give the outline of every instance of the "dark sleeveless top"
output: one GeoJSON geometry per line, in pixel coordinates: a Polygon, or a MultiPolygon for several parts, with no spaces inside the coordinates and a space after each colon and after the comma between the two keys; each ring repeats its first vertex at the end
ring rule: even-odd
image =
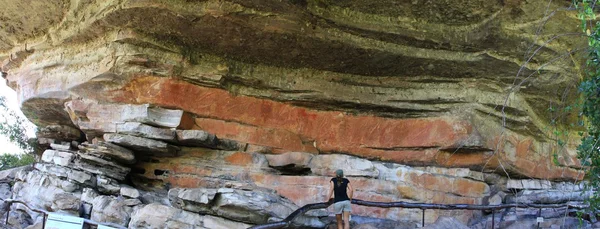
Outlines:
{"type": "Polygon", "coordinates": [[[347,194],[347,188],[349,181],[348,179],[344,178],[332,178],[331,181],[334,185],[334,203],[349,200],[349,198],[347,194]],[[338,187],[337,179],[342,179],[342,181],[340,185],[338,187]]]}

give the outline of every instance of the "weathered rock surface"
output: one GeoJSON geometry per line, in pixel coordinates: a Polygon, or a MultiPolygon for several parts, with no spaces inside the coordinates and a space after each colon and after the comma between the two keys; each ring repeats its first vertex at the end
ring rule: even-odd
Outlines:
{"type": "Polygon", "coordinates": [[[538,190],[549,189],[553,188],[551,182],[546,180],[520,180],[512,179],[507,181],[507,183],[506,187],[509,189],[513,189],[520,190],[524,189],[529,190],[538,190]]]}
{"type": "MultiPolygon", "coordinates": [[[[116,123],[122,124],[125,122],[137,122],[157,126],[169,128],[175,128],[180,124],[183,111],[179,110],[173,110],[156,107],[151,107],[149,104],[139,105],[100,104],[87,101],[74,100],[66,103],[65,105],[71,119],[87,136],[88,140],[90,140],[105,133],[115,133],[119,130],[116,123]]],[[[151,131],[153,128],[146,128],[142,127],[136,131],[134,126],[120,126],[122,131],[136,133],[139,135],[143,134],[139,131],[151,131]]]]}
{"type": "Polygon", "coordinates": [[[142,228],[146,229],[153,228],[179,228],[186,229],[203,228],[203,217],[197,214],[188,212],[168,206],[157,204],[150,204],[134,211],[131,216],[131,220],[129,224],[129,228],[142,228]]]}
{"type": "MultiPolygon", "coordinates": [[[[306,153],[300,152],[290,152],[277,155],[264,155],[268,161],[270,167],[273,167],[283,172],[288,172],[292,174],[300,174],[306,171],[306,172],[310,171],[309,163],[310,163],[313,157],[313,154],[306,153]]],[[[325,172],[330,172],[329,170],[325,172]]]]}
{"type": "Polygon", "coordinates": [[[203,223],[204,227],[212,229],[238,229],[236,228],[242,229],[251,227],[253,225],[242,223],[240,222],[227,220],[219,217],[214,217],[209,215],[205,215],[203,223]]]}
{"type": "MultiPolygon", "coordinates": [[[[383,2],[368,5],[355,1],[344,3],[328,1],[290,2],[254,1],[250,2],[226,1],[180,2],[166,5],[161,0],[65,4],[53,23],[30,23],[27,27],[39,28],[36,33],[22,33],[28,30],[20,26],[8,26],[16,36],[0,50],[2,66],[12,87],[18,88],[25,113],[44,128],[51,125],[78,127],[90,140],[105,133],[117,133],[117,123],[138,122],[154,126],[204,130],[219,137],[269,148],[274,152],[341,152],[370,159],[418,165],[497,168],[499,159],[507,164],[506,168],[519,175],[543,179],[580,179],[572,144],[577,139],[566,139],[568,151],[552,143],[550,134],[543,130],[551,123],[550,112],[544,104],[557,103],[566,104],[574,98],[574,89],[562,94],[577,79],[570,69],[579,62],[554,58],[572,49],[578,38],[566,36],[545,44],[531,59],[524,55],[534,43],[559,34],[575,31],[573,11],[557,11],[541,31],[535,23],[546,18],[545,9],[563,9],[566,3],[540,1],[508,3],[495,1],[478,4],[458,4],[440,3],[427,10],[420,9],[420,2],[399,4],[392,7],[383,2]],[[546,156],[549,152],[559,152],[557,166],[546,156]]],[[[6,5],[15,5],[12,0],[6,0],[6,5]]],[[[18,21],[6,20],[7,26],[18,21]]]]}
{"type": "Polygon", "coordinates": [[[130,168],[120,165],[112,161],[100,158],[90,155],[82,153],[77,153],[78,160],[76,160],[73,166],[87,172],[98,175],[102,175],[113,178],[119,180],[124,180],[126,175],[130,172],[130,168]]]}
{"type": "MultiPolygon", "coordinates": [[[[51,124],[43,127],[39,129],[36,133],[37,138],[53,139],[58,140],[67,141],[71,141],[80,140],[82,137],[81,131],[78,129],[68,125],[61,125],[51,124]]],[[[49,119],[52,120],[52,119],[56,120],[56,117],[49,119]]],[[[51,114],[49,117],[53,117],[51,114]]],[[[68,124],[72,125],[71,123],[68,124]]]]}
{"type": "Polygon", "coordinates": [[[4,170],[0,171],[0,182],[8,182],[12,181],[16,178],[17,174],[18,173],[19,173],[23,174],[32,170],[34,166],[28,165],[27,166],[23,166],[15,168],[9,169],[4,170]]]}
{"type": "Polygon", "coordinates": [[[92,204],[93,206],[91,214],[91,219],[97,222],[103,222],[114,223],[118,225],[127,226],[130,220],[131,214],[133,212],[133,208],[126,205],[124,201],[121,201],[116,198],[108,196],[98,196],[93,199],[92,204]]]}
{"type": "Polygon", "coordinates": [[[218,140],[215,135],[209,133],[201,130],[177,130],[176,133],[177,139],[180,144],[191,146],[217,147],[218,140]]]}
{"type": "Polygon", "coordinates": [[[447,217],[440,217],[432,224],[422,227],[425,229],[468,229],[470,228],[460,222],[453,218],[447,217]]]}
{"type": "Polygon", "coordinates": [[[317,155],[312,158],[309,165],[313,174],[317,175],[328,176],[335,176],[334,172],[338,169],[343,169],[344,173],[344,176],[354,177],[370,177],[374,178],[379,176],[379,170],[377,170],[371,161],[355,157],[344,155],[317,155]]]}
{"type": "Polygon", "coordinates": [[[140,192],[136,189],[132,187],[126,186],[121,186],[120,191],[120,195],[126,197],[136,199],[140,197],[140,192]]]}
{"type": "Polygon", "coordinates": [[[122,134],[131,135],[140,137],[153,139],[167,141],[175,141],[175,131],[171,129],[167,129],[155,127],[147,125],[141,123],[131,122],[127,122],[123,123],[116,123],[116,133],[122,134]]]}
{"type": "Polygon", "coordinates": [[[551,204],[558,204],[570,202],[582,202],[589,198],[590,193],[579,191],[554,191],[556,190],[548,191],[527,190],[519,192],[515,195],[508,195],[505,200],[506,203],[534,203],[538,204],[542,203],[551,204]]]}
{"type": "Polygon", "coordinates": [[[129,135],[115,134],[105,134],[104,139],[109,142],[126,147],[145,155],[168,156],[176,156],[179,149],[178,147],[169,144],[161,141],[138,137],[129,135]]]}
{"type": "Polygon", "coordinates": [[[133,152],[125,148],[121,147],[117,145],[106,142],[99,142],[95,144],[83,143],[78,147],[82,152],[93,155],[97,155],[101,157],[107,157],[116,161],[127,164],[131,164],[135,162],[135,156],[133,152]]]}
{"type": "Polygon", "coordinates": [[[60,179],[35,171],[31,171],[24,177],[17,178],[18,180],[13,187],[13,198],[18,199],[30,204],[30,206],[40,209],[52,209],[52,211],[63,211],[72,214],[78,214],[80,205],[80,196],[76,193],[70,193],[76,191],[68,187],[72,185],[66,185],[60,179]]]}
{"type": "Polygon", "coordinates": [[[65,144],[50,144],[50,147],[55,150],[65,151],[69,151],[71,148],[71,144],[69,143],[65,144]]]}
{"type": "Polygon", "coordinates": [[[109,194],[116,194],[120,193],[121,188],[119,185],[118,181],[115,180],[108,177],[101,176],[99,175],[96,180],[98,191],[102,193],[109,194]]]}
{"type": "Polygon", "coordinates": [[[72,164],[72,160],[74,159],[74,155],[75,154],[66,152],[51,150],[46,150],[43,154],[41,160],[45,162],[52,163],[57,165],[66,167],[72,164]]]}
{"type": "MultiPolygon", "coordinates": [[[[173,206],[184,210],[223,217],[231,220],[255,224],[259,224],[276,221],[280,221],[285,218],[299,207],[290,201],[274,193],[257,190],[244,190],[223,188],[219,189],[205,189],[201,188],[193,189],[182,189],[176,188],[169,191],[169,198],[173,206]]],[[[317,219],[302,216],[295,222],[307,226],[318,227],[322,227],[325,225],[317,219]]]]}
{"type": "Polygon", "coordinates": [[[92,174],[82,171],[68,168],[64,167],[38,163],[34,167],[38,170],[61,178],[66,178],[68,179],[84,185],[92,186],[96,185],[95,178],[92,174]]]}
{"type": "MultiPolygon", "coordinates": [[[[579,33],[577,14],[566,1],[358,1],[312,0],[308,1],[240,0],[172,1],[157,0],[41,1],[0,0],[0,53],[0,72],[17,92],[24,114],[39,127],[38,140],[42,148],[55,147],[43,155],[33,175],[21,175],[12,192],[46,210],[75,211],[68,193],[78,196],[87,187],[104,194],[118,196],[124,188],[120,183],[129,176],[135,188],[151,190],[155,194],[140,193],[140,201],[150,205],[133,211],[129,228],[183,228],[240,227],[244,224],[194,214],[153,203],[164,203],[167,190],[175,188],[231,188],[214,196],[210,212],[250,223],[285,217],[255,210],[251,218],[238,212],[261,207],[247,203],[260,198],[289,199],[294,207],[314,202],[325,194],[330,177],[334,170],[342,167],[356,189],[356,198],[369,200],[480,204],[511,201],[512,196],[502,197],[513,190],[530,202],[565,202],[559,191],[582,191],[578,184],[562,184],[549,181],[583,181],[575,150],[579,137],[561,136],[562,145],[549,130],[557,123],[570,133],[580,130],[567,124],[577,122],[577,111],[555,112],[573,103],[583,61],[577,52],[586,41],[579,33]],[[246,201],[235,201],[248,191],[241,187],[257,187],[276,190],[279,196],[248,196],[246,201]],[[74,146],[86,140],[77,153],[74,146]],[[68,148],[61,143],[77,141],[68,148]],[[485,176],[494,171],[498,176],[485,176]]],[[[422,221],[420,210],[355,208],[354,214],[413,223],[422,221]]],[[[453,217],[465,224],[480,213],[432,210],[425,220],[428,225],[443,216],[453,217]]],[[[106,219],[126,223],[121,210],[106,219]]],[[[127,199],[126,207],[140,204],[134,199],[127,199]]]]}

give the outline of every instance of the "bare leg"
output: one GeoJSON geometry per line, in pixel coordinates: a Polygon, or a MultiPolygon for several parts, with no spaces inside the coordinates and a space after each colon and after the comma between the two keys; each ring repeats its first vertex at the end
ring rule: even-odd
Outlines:
{"type": "Polygon", "coordinates": [[[344,211],[343,214],[344,225],[344,229],[350,229],[349,219],[350,213],[349,211],[344,211]]]}
{"type": "Polygon", "coordinates": [[[337,226],[338,229],[343,229],[342,214],[336,214],[337,226]]]}

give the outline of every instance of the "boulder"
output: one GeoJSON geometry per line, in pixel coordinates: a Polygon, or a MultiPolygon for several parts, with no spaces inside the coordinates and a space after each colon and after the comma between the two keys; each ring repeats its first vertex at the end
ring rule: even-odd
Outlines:
{"type": "MultiPolygon", "coordinates": [[[[34,221],[30,215],[26,212],[22,210],[18,210],[12,209],[10,212],[8,219],[7,227],[5,228],[16,229],[23,229],[30,228],[31,225],[33,225],[34,221]]],[[[4,222],[1,223],[4,224],[4,222]]]]}
{"type": "Polygon", "coordinates": [[[114,223],[118,225],[127,226],[129,223],[131,214],[133,211],[132,207],[128,206],[122,201],[114,197],[108,196],[98,196],[93,199],[92,204],[93,206],[91,215],[91,219],[97,222],[110,223],[114,223]]]}
{"type": "Polygon", "coordinates": [[[554,182],[553,185],[552,189],[562,191],[580,191],[584,190],[585,182],[574,183],[570,182],[554,182]]]}
{"type": "Polygon", "coordinates": [[[35,185],[28,182],[16,182],[13,188],[13,199],[18,199],[28,203],[31,207],[39,209],[49,209],[53,211],[62,211],[74,215],[79,214],[79,209],[80,199],[76,194],[68,192],[58,187],[48,184],[48,182],[42,182],[42,185],[35,185]]]}
{"type": "Polygon", "coordinates": [[[124,185],[121,185],[120,191],[120,195],[126,197],[136,199],[140,197],[140,192],[136,189],[132,187],[124,185]]]}
{"type": "Polygon", "coordinates": [[[174,110],[157,107],[152,107],[148,104],[135,105],[131,104],[100,104],[90,101],[74,100],[65,103],[66,109],[74,123],[83,131],[87,134],[101,136],[102,133],[115,133],[117,130],[115,124],[126,122],[136,122],[143,123],[155,126],[170,128],[175,128],[180,124],[183,113],[181,110],[174,110]]]}
{"type": "Polygon", "coordinates": [[[116,133],[121,134],[130,135],[140,137],[153,139],[167,141],[175,141],[175,131],[172,129],[161,128],[148,125],[136,122],[127,122],[123,123],[116,123],[116,133]]]}
{"type": "Polygon", "coordinates": [[[74,169],[58,166],[50,164],[40,163],[36,163],[34,167],[40,171],[59,177],[68,179],[73,181],[87,186],[94,187],[96,183],[95,176],[90,173],[74,169]]]}
{"type": "Polygon", "coordinates": [[[212,229],[245,229],[250,227],[253,225],[240,222],[229,220],[222,218],[209,215],[205,215],[203,223],[204,227],[212,229]]]}
{"type": "Polygon", "coordinates": [[[33,207],[41,209],[52,209],[70,212],[74,214],[78,212],[79,207],[78,203],[80,202],[80,194],[75,192],[79,187],[79,186],[66,180],[35,170],[29,172],[19,180],[16,181],[12,189],[13,193],[12,198],[21,200],[29,204],[33,207]]]}
{"type": "Polygon", "coordinates": [[[577,191],[568,191],[546,190],[524,190],[514,195],[510,195],[506,196],[505,201],[507,203],[523,203],[546,204],[557,204],[566,203],[572,201],[584,201],[588,199],[590,194],[589,192],[577,191]]]}
{"type": "Polygon", "coordinates": [[[9,182],[14,180],[19,173],[23,174],[23,175],[32,170],[34,166],[30,165],[26,165],[26,166],[17,167],[17,168],[8,169],[0,171],[0,182],[9,182]]]}
{"type": "Polygon", "coordinates": [[[71,193],[66,192],[64,193],[58,193],[53,196],[53,198],[51,208],[54,211],[63,211],[72,212],[78,214],[80,209],[81,203],[80,197],[77,196],[71,193]]]}
{"type": "Polygon", "coordinates": [[[71,145],[70,143],[64,144],[56,144],[52,143],[51,145],[50,143],[50,147],[55,150],[65,151],[69,151],[71,149],[71,145]]]}
{"type": "Polygon", "coordinates": [[[538,190],[550,189],[554,188],[550,181],[546,180],[539,180],[531,179],[517,180],[511,179],[507,181],[506,189],[515,189],[519,190],[523,189],[530,190],[538,190]]]}
{"type": "MultiPolygon", "coordinates": [[[[535,214],[531,215],[524,215],[515,219],[507,220],[503,220],[499,222],[496,222],[496,227],[504,229],[530,229],[547,228],[551,229],[570,228],[595,228],[590,225],[589,221],[585,220],[581,220],[576,217],[565,216],[564,213],[560,217],[554,218],[545,218],[544,216],[544,221],[538,225],[537,218],[535,214]]],[[[486,224],[491,225],[491,220],[486,224]]],[[[477,228],[483,228],[482,226],[477,228]]]]}
{"type": "Polygon", "coordinates": [[[176,133],[178,143],[182,145],[191,146],[195,146],[212,148],[216,148],[219,142],[215,135],[201,130],[177,130],[176,133]]]}
{"type": "Polygon", "coordinates": [[[456,219],[451,217],[439,217],[433,224],[427,225],[422,228],[427,229],[469,229],[469,227],[468,227],[456,219]]]}
{"type": "Polygon", "coordinates": [[[135,151],[149,155],[158,156],[176,156],[179,148],[161,141],[138,137],[129,135],[115,134],[105,134],[104,139],[109,142],[129,148],[135,151]]]}
{"type": "Polygon", "coordinates": [[[168,194],[169,200],[172,206],[176,207],[183,210],[205,214],[214,214],[212,208],[213,203],[215,197],[217,193],[217,189],[207,189],[203,188],[187,189],[175,188],[169,190],[168,194]]]}
{"type": "Polygon", "coordinates": [[[135,163],[135,157],[134,153],[130,150],[120,146],[107,142],[100,141],[95,144],[83,143],[79,146],[80,152],[93,155],[97,155],[103,157],[107,157],[119,162],[126,164],[130,164],[135,163]]]}
{"type": "Polygon", "coordinates": [[[0,198],[3,200],[11,198],[12,194],[12,189],[10,185],[11,184],[5,183],[0,183],[0,198]]]}
{"type": "Polygon", "coordinates": [[[81,131],[71,126],[63,125],[52,124],[46,126],[39,129],[36,133],[37,138],[53,139],[63,141],[69,141],[67,142],[79,140],[83,137],[81,131]]]}
{"type": "MultiPolygon", "coordinates": [[[[351,214],[350,225],[352,229],[395,229],[415,228],[421,226],[421,223],[417,224],[413,222],[400,221],[396,221],[387,219],[374,218],[368,217],[364,217],[359,215],[351,214]]],[[[328,217],[331,218],[331,222],[329,222],[329,228],[333,229],[337,229],[337,222],[334,215],[334,217],[328,217]]]]}
{"type": "Polygon", "coordinates": [[[166,228],[191,229],[203,228],[203,216],[172,207],[153,203],[133,211],[131,215],[131,220],[129,224],[129,228],[143,229],[166,228]]]}
{"type": "Polygon", "coordinates": [[[269,166],[285,172],[293,173],[301,173],[306,170],[310,171],[309,163],[310,163],[314,155],[309,153],[297,152],[289,152],[281,154],[273,154],[265,155],[267,160],[268,160],[269,166]]]}
{"type": "Polygon", "coordinates": [[[157,192],[142,191],[144,190],[140,191],[141,194],[139,199],[141,200],[143,204],[150,204],[154,203],[162,205],[171,205],[169,201],[168,195],[167,193],[157,192]]]}
{"type": "Polygon", "coordinates": [[[99,195],[94,189],[88,188],[83,188],[81,196],[81,201],[91,204],[95,198],[99,195]]]}
{"type": "MultiPolygon", "coordinates": [[[[258,189],[250,190],[243,190],[226,188],[216,189],[207,189],[203,188],[187,189],[176,188],[169,191],[169,199],[174,206],[184,210],[217,216],[236,221],[254,224],[260,224],[273,221],[279,221],[285,218],[299,207],[295,204],[271,191],[258,189]]],[[[318,227],[322,227],[325,225],[316,218],[307,216],[299,216],[294,223],[306,226],[318,227]]]]}
{"type": "Polygon", "coordinates": [[[135,207],[134,206],[142,205],[143,204],[141,200],[137,199],[126,199],[122,201],[125,206],[135,207]]]}
{"type": "Polygon", "coordinates": [[[131,169],[118,164],[112,161],[103,159],[95,156],[82,153],[77,153],[78,158],[79,159],[75,160],[74,167],[93,174],[101,175],[113,178],[119,180],[124,180],[126,175],[130,172],[131,169]]]}
{"type": "Polygon", "coordinates": [[[507,194],[503,192],[499,192],[491,196],[488,200],[488,204],[491,205],[499,205],[503,203],[504,198],[506,195],[507,194]]]}
{"type": "Polygon", "coordinates": [[[43,221],[42,223],[43,219],[39,220],[33,224],[23,229],[46,229],[42,226],[44,226],[43,221]]]}
{"type": "Polygon", "coordinates": [[[67,167],[71,164],[74,157],[73,153],[66,152],[53,150],[46,150],[42,155],[42,156],[41,160],[48,163],[52,163],[61,166],[67,167]]]}
{"type": "Polygon", "coordinates": [[[111,178],[99,175],[95,177],[97,177],[97,190],[101,193],[114,195],[119,194],[121,189],[119,185],[118,181],[115,180],[111,178]]]}

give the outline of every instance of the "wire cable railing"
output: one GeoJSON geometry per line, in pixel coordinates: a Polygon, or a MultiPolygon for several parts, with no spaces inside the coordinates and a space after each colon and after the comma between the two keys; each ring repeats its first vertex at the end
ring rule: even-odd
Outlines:
{"type": "MultiPolygon", "coordinates": [[[[11,199],[6,199],[1,201],[7,204],[6,209],[6,214],[5,225],[8,225],[9,217],[11,209],[12,204],[19,203],[17,204],[21,204],[24,206],[28,209],[32,211],[43,215],[42,228],[45,228],[46,221],[48,216],[50,212],[43,210],[34,208],[30,206],[25,202],[21,200],[11,199]]],[[[127,228],[117,224],[111,223],[101,223],[88,219],[83,219],[84,224],[96,226],[102,225],[111,227],[119,229],[127,229],[127,228]]]]}
{"type": "MultiPolygon", "coordinates": [[[[538,216],[539,217],[543,208],[550,209],[562,208],[571,209],[584,209],[588,207],[587,205],[577,204],[544,204],[522,203],[515,203],[495,205],[450,204],[417,203],[407,202],[376,202],[357,199],[352,199],[352,204],[370,207],[391,208],[422,209],[422,226],[425,226],[425,210],[429,209],[442,210],[486,210],[492,212],[492,229],[495,229],[495,210],[514,208],[535,208],[539,209],[538,216]]],[[[282,221],[263,224],[250,227],[247,229],[274,229],[287,227],[291,225],[295,218],[311,210],[322,209],[329,207],[332,203],[332,201],[326,202],[308,204],[298,209],[292,213],[282,221]]],[[[21,204],[32,211],[43,215],[42,228],[45,228],[46,220],[50,212],[32,207],[22,200],[12,199],[6,199],[2,202],[6,203],[6,214],[5,225],[8,225],[9,216],[12,204],[16,203],[21,204]]],[[[112,223],[101,223],[88,219],[84,219],[85,224],[96,226],[102,225],[120,229],[126,229],[126,227],[112,223]]]]}
{"type": "MultiPolygon", "coordinates": [[[[495,210],[498,210],[512,208],[535,208],[539,209],[538,214],[538,218],[541,213],[541,209],[545,208],[549,208],[553,209],[558,208],[577,209],[584,209],[588,207],[587,205],[569,204],[544,204],[522,203],[517,203],[493,205],[452,204],[442,204],[422,203],[400,202],[377,202],[353,199],[352,204],[370,207],[389,208],[397,208],[422,209],[422,226],[425,225],[425,209],[448,210],[487,210],[492,212],[492,229],[495,229],[495,210]]],[[[298,209],[292,213],[282,221],[263,224],[250,227],[247,229],[273,229],[282,228],[290,226],[296,217],[310,210],[321,209],[329,207],[332,203],[331,201],[329,202],[325,202],[308,204],[298,209]]]]}

